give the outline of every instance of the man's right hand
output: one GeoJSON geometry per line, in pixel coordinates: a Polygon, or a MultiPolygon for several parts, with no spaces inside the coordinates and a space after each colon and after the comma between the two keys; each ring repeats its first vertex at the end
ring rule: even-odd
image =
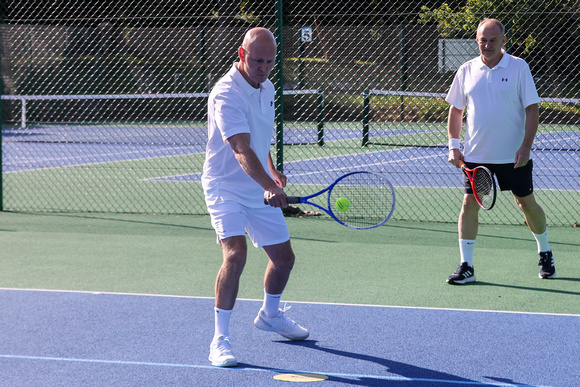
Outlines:
{"type": "Polygon", "coordinates": [[[462,152],[458,149],[450,149],[448,157],[448,161],[452,164],[457,168],[459,168],[459,161],[462,160],[463,162],[463,156],[462,152]]]}
{"type": "Polygon", "coordinates": [[[269,205],[273,207],[287,207],[286,195],[282,189],[277,186],[270,189],[265,190],[264,195],[264,201],[269,205]]]}

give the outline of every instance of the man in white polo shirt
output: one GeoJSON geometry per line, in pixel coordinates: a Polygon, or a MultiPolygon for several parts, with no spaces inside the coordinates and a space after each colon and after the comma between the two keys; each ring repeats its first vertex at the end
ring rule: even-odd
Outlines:
{"type": "MultiPolygon", "coordinates": [[[[483,164],[496,175],[501,190],[511,190],[517,204],[524,214],[526,222],[537,242],[539,256],[540,278],[553,278],[556,274],[552,252],[549,247],[545,213],[534,198],[532,176],[533,163],[530,159],[530,152],[538,127],[538,109],[539,99],[528,64],[524,60],[507,54],[502,48],[506,42],[503,24],[495,19],[484,19],[478,26],[476,37],[481,55],[460,66],[445,100],[451,104],[448,120],[449,150],[448,161],[458,168],[459,160],[463,160],[469,169],[483,164]],[[460,151],[459,141],[464,110],[467,110],[464,152],[460,151]]],[[[473,266],[473,254],[478,228],[479,207],[472,192],[468,178],[464,176],[465,193],[458,223],[461,262],[457,270],[446,279],[449,284],[463,284],[476,281],[473,266]]]]}
{"type": "Polygon", "coordinates": [[[310,335],[308,331],[284,315],[285,310],[279,309],[281,295],[286,285],[295,260],[285,219],[280,208],[287,205],[283,189],[286,184],[286,177],[275,168],[270,153],[270,145],[273,134],[275,113],[274,100],[274,87],[268,77],[275,63],[277,46],[273,34],[265,28],[253,28],[247,32],[238,50],[239,62],[234,63],[230,70],[213,88],[208,101],[208,140],[202,180],[207,206],[218,241],[222,248],[223,262],[217,276],[215,287],[215,333],[210,348],[209,359],[213,365],[225,367],[237,365],[237,358],[232,354],[229,330],[230,318],[237,296],[239,281],[247,256],[246,231],[255,247],[262,247],[269,258],[264,280],[264,302],[253,324],[260,329],[275,332],[291,340],[304,340],[310,335]]]}

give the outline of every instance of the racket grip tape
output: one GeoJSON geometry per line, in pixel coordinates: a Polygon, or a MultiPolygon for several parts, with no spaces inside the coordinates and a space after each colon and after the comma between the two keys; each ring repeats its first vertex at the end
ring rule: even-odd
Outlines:
{"type": "MultiPolygon", "coordinates": [[[[299,196],[288,196],[286,197],[287,201],[287,204],[297,204],[301,203],[300,198],[299,196]]],[[[264,197],[264,204],[267,205],[269,204],[267,200],[264,197]]]]}
{"type": "Polygon", "coordinates": [[[300,197],[298,196],[287,196],[286,199],[288,204],[297,204],[301,203],[300,197]]]}

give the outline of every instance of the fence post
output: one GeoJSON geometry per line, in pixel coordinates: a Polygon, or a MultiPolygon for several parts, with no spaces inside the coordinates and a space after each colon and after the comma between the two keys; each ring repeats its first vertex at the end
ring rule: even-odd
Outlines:
{"type": "MultiPolygon", "coordinates": [[[[400,26],[400,73],[401,79],[400,90],[404,92],[407,90],[407,53],[406,38],[406,34],[405,21],[400,26]]],[[[400,97],[400,121],[403,122],[405,117],[405,111],[404,113],[405,106],[403,93],[400,97]]]]}
{"type": "Polygon", "coordinates": [[[362,146],[365,147],[368,145],[369,139],[369,121],[370,107],[370,103],[369,90],[365,90],[364,92],[363,107],[363,133],[362,146]]]}
{"type": "Polygon", "coordinates": [[[277,53],[277,57],[276,86],[276,99],[278,102],[275,109],[276,119],[276,168],[281,172],[283,172],[283,122],[284,119],[283,114],[283,36],[283,0],[277,0],[276,9],[276,31],[277,53]]]}
{"type": "Polygon", "coordinates": [[[211,80],[209,76],[208,69],[208,62],[206,58],[206,45],[204,24],[203,23],[198,26],[198,30],[200,41],[200,46],[199,53],[201,65],[201,79],[199,91],[211,93],[211,80]]]}
{"type": "Polygon", "coordinates": [[[324,146],[324,94],[323,90],[318,90],[318,109],[317,124],[318,140],[317,144],[320,146],[324,146]]]}
{"type": "MultiPolygon", "coordinates": [[[[2,150],[3,146],[3,134],[2,136],[3,128],[3,118],[2,114],[3,102],[2,104],[3,86],[4,82],[2,82],[2,76],[1,72],[2,66],[0,66],[0,211],[4,211],[3,200],[3,155],[2,150]]],[[[2,25],[2,17],[0,13],[0,25],[2,25]]],[[[2,62],[1,54],[2,50],[0,50],[0,63],[2,62]]]]}

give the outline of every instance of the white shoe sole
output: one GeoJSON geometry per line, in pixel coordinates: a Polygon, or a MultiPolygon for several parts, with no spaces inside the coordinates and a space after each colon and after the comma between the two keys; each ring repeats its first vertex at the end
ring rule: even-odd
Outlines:
{"type": "Polygon", "coordinates": [[[260,315],[259,315],[254,319],[254,324],[257,328],[262,330],[267,331],[275,332],[288,339],[298,341],[304,340],[309,336],[309,332],[307,330],[304,335],[300,336],[294,336],[286,335],[275,330],[276,329],[262,319],[260,315]]]}
{"type": "Polygon", "coordinates": [[[462,284],[471,283],[476,281],[476,279],[475,275],[462,280],[449,280],[449,278],[446,282],[449,284],[462,284]]]}
{"type": "Polygon", "coordinates": [[[542,276],[542,274],[540,274],[538,275],[540,279],[551,279],[555,277],[556,275],[556,270],[553,275],[549,276],[542,276]]]}
{"type": "Polygon", "coordinates": [[[237,362],[236,358],[227,358],[223,359],[220,361],[217,360],[213,361],[211,355],[208,358],[212,365],[218,367],[233,367],[237,366],[237,362]]]}

